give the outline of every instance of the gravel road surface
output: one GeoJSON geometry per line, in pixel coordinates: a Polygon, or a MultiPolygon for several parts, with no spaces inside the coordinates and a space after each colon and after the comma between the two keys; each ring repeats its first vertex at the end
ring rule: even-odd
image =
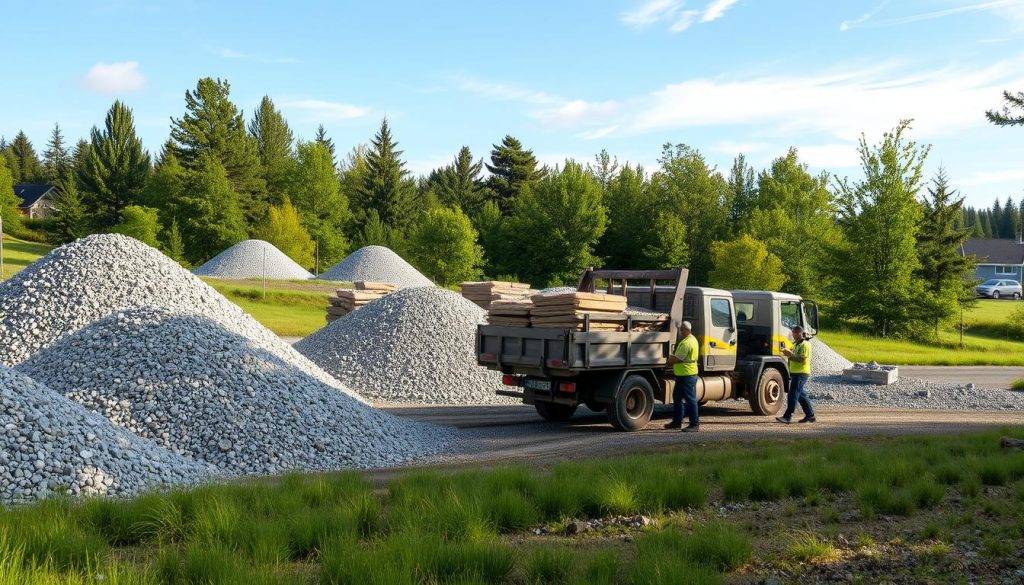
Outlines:
{"type": "Polygon", "coordinates": [[[981,387],[999,388],[1008,389],[1013,381],[1024,378],[1024,367],[978,366],[898,366],[900,376],[911,377],[937,382],[947,382],[961,384],[973,383],[981,387]]]}

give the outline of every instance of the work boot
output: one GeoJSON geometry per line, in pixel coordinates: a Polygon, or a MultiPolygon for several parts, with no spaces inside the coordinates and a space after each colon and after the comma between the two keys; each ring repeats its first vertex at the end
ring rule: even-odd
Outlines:
{"type": "Polygon", "coordinates": [[[682,427],[682,432],[698,432],[700,429],[699,423],[698,425],[690,425],[683,428],[682,427]]]}
{"type": "Polygon", "coordinates": [[[663,425],[664,430],[665,429],[680,429],[682,425],[681,423],[677,423],[669,422],[663,425]]]}
{"type": "Polygon", "coordinates": [[[780,423],[787,424],[787,425],[791,423],[791,419],[787,417],[781,416],[777,417],[776,416],[776,421],[780,423]]]}
{"type": "Polygon", "coordinates": [[[813,416],[806,416],[798,421],[800,423],[812,423],[816,422],[816,418],[813,416]]]}

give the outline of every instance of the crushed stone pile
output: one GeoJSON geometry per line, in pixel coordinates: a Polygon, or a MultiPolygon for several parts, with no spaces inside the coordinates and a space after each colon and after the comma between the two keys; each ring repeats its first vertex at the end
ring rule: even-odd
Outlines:
{"type": "Polygon", "coordinates": [[[404,420],[375,409],[343,393],[208,318],[147,307],[120,311],[90,324],[19,365],[17,369],[134,434],[154,440],[172,452],[213,466],[225,474],[270,474],[292,469],[324,470],[389,466],[441,451],[450,439],[448,430],[404,420]]]}
{"type": "Polygon", "coordinates": [[[344,282],[369,281],[393,284],[400,288],[423,287],[433,286],[432,281],[394,252],[387,247],[372,245],[359,249],[317,277],[317,279],[344,282]]]}
{"type": "Polygon", "coordinates": [[[0,365],[13,366],[85,325],[123,309],[148,306],[156,306],[206,316],[229,330],[246,338],[252,343],[343,392],[352,393],[282,341],[273,333],[211,287],[160,252],[132,238],[120,235],[104,234],[86,237],[56,249],[0,285],[0,365]]]}
{"type": "Polygon", "coordinates": [[[192,272],[199,276],[241,279],[265,277],[269,279],[281,280],[312,279],[313,275],[269,242],[254,239],[240,242],[221,252],[192,272]]]}
{"type": "Polygon", "coordinates": [[[342,382],[367,398],[379,402],[441,404],[481,404],[514,403],[514,399],[495,395],[495,391],[502,388],[500,373],[478,366],[474,350],[476,326],[485,320],[486,312],[456,293],[436,287],[402,289],[376,301],[312,334],[294,345],[297,350],[342,382]]]}
{"type": "Polygon", "coordinates": [[[841,374],[843,370],[852,367],[852,363],[823,342],[816,338],[812,338],[811,372],[819,375],[830,374],[841,374]]]}
{"type": "Polygon", "coordinates": [[[149,441],[117,427],[101,416],[94,414],[55,391],[13,370],[0,365],[0,503],[13,504],[39,500],[62,492],[71,496],[132,495],[150,489],[199,483],[213,477],[215,471],[211,467],[174,454],[149,441]]]}

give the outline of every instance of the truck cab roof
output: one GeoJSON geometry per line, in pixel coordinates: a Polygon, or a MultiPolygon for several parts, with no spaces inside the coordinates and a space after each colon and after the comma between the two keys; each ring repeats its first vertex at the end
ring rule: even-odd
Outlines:
{"type": "Polygon", "coordinates": [[[705,295],[722,296],[729,297],[733,296],[732,292],[720,289],[709,287],[688,286],[685,290],[689,294],[699,293],[705,295]]]}
{"type": "Polygon", "coordinates": [[[755,290],[735,290],[731,292],[734,298],[739,299],[756,299],[771,300],[794,301],[800,301],[803,299],[798,295],[773,291],[755,290]]]}

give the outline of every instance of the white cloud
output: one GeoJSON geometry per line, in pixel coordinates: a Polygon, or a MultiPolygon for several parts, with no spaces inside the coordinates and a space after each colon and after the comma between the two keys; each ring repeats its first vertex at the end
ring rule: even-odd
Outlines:
{"type": "Polygon", "coordinates": [[[956,6],[898,17],[877,20],[873,18],[886,4],[885,2],[881,5],[857,19],[843,21],[840,25],[840,31],[863,27],[889,27],[946,17],[964,13],[984,11],[995,11],[1014,19],[1024,22],[1024,0],[990,0],[983,2],[973,2],[956,6]]]}
{"type": "Polygon", "coordinates": [[[1017,182],[1024,182],[1024,169],[1007,169],[1009,170],[989,171],[980,171],[965,179],[958,181],[956,185],[965,186],[989,185],[993,184],[1017,182]]]}
{"type": "Polygon", "coordinates": [[[83,80],[85,87],[91,91],[104,94],[117,94],[135,91],[142,89],[145,83],[145,78],[139,70],[139,64],[135,61],[108,63],[100,62],[90,68],[83,80]]]}
{"type": "Polygon", "coordinates": [[[765,142],[738,142],[727,140],[723,140],[718,142],[711,147],[711,151],[721,154],[735,155],[740,153],[749,154],[763,153],[773,146],[765,142]]]}
{"type": "Polygon", "coordinates": [[[835,168],[850,168],[859,166],[860,158],[855,144],[832,144],[797,147],[800,160],[813,167],[834,169],[835,168]]]}
{"type": "Polygon", "coordinates": [[[244,53],[227,48],[224,48],[219,51],[219,55],[224,58],[233,59],[243,59],[247,57],[244,53]]]}
{"type": "Polygon", "coordinates": [[[669,28],[672,33],[682,32],[689,28],[694,22],[698,14],[698,11],[690,10],[680,11],[677,18],[669,28]]]}
{"type": "Polygon", "coordinates": [[[565,101],[561,99],[542,92],[534,91],[512,85],[489,82],[465,76],[457,76],[456,81],[458,88],[471,93],[475,93],[502,100],[517,101],[541,105],[547,105],[558,104],[565,101]]]}
{"type": "Polygon", "coordinates": [[[861,16],[855,19],[845,20],[840,23],[840,31],[845,31],[858,26],[872,18],[888,4],[888,0],[883,0],[882,2],[861,16]]]}
{"type": "Polygon", "coordinates": [[[337,102],[313,99],[300,99],[296,100],[289,100],[282,103],[282,107],[300,110],[308,113],[322,121],[334,121],[345,120],[363,117],[370,113],[370,108],[337,102]]]}
{"type": "Polygon", "coordinates": [[[669,32],[678,33],[687,30],[696,22],[707,23],[721,18],[739,0],[710,0],[705,6],[703,10],[689,9],[684,10],[685,0],[649,0],[633,9],[621,14],[620,19],[624,24],[636,28],[642,28],[662,21],[669,22],[669,32]]]}
{"type": "Polygon", "coordinates": [[[252,55],[243,52],[228,48],[223,48],[216,51],[220,57],[228,59],[247,60],[265,63],[282,64],[295,63],[296,59],[289,57],[264,57],[252,55]]]}
{"type": "Polygon", "coordinates": [[[713,21],[723,16],[727,10],[733,6],[738,0],[712,0],[706,7],[700,21],[704,23],[713,21]]]}
{"type": "Polygon", "coordinates": [[[558,127],[584,126],[593,125],[591,120],[603,120],[615,114],[621,105],[614,100],[590,101],[579,99],[570,99],[513,85],[489,82],[461,75],[456,80],[457,87],[464,91],[499,100],[518,102],[532,106],[532,110],[527,115],[538,120],[547,126],[558,127]]]}
{"type": "Polygon", "coordinates": [[[683,0],[651,0],[639,6],[633,10],[625,12],[621,15],[621,21],[628,25],[636,27],[641,27],[650,25],[664,19],[669,18],[677,12],[683,4],[683,0]]]}
{"type": "Polygon", "coordinates": [[[618,128],[617,124],[612,126],[604,127],[589,131],[582,132],[576,135],[576,137],[585,140],[597,140],[614,133],[618,128]]]}

